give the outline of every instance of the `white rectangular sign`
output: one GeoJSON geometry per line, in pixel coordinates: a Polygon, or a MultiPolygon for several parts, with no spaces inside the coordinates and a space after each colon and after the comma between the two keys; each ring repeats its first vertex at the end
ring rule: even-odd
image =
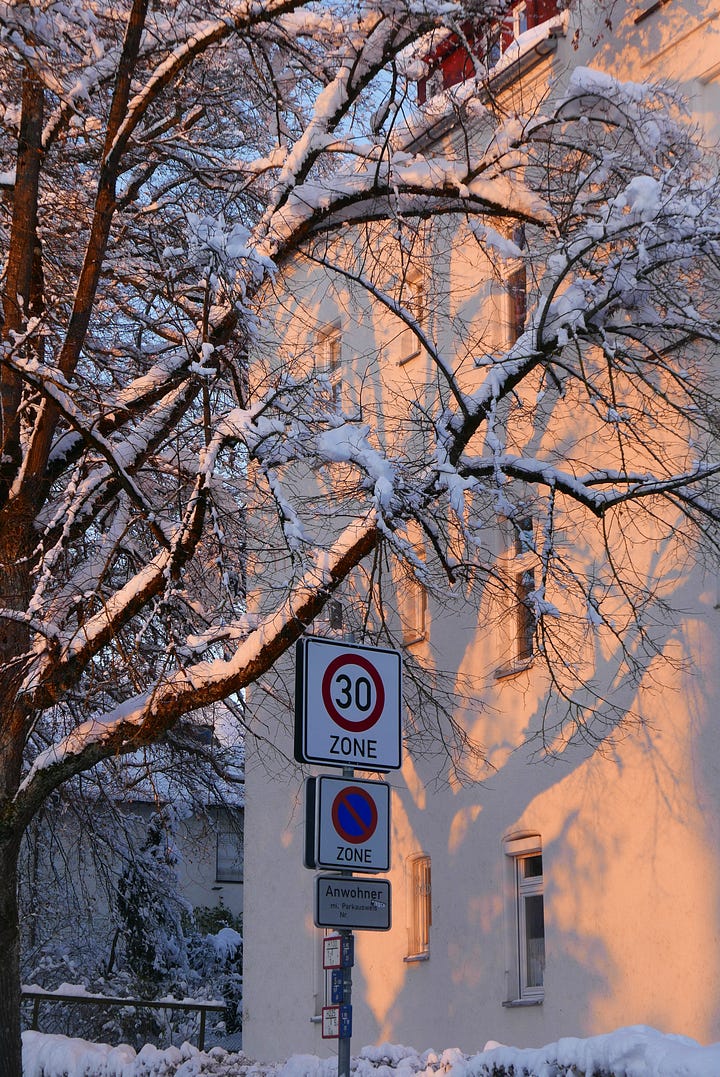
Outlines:
{"type": "Polygon", "coordinates": [[[295,758],[301,762],[343,767],[350,766],[369,771],[397,770],[401,765],[401,657],[398,651],[350,644],[314,637],[307,637],[298,641],[296,653],[295,758]]]}
{"type": "Polygon", "coordinates": [[[338,875],[317,875],[315,879],[315,926],[322,927],[356,930],[389,930],[391,926],[391,885],[389,880],[372,878],[365,879],[338,875]]]}
{"type": "Polygon", "coordinates": [[[322,776],[317,779],[316,794],[317,810],[315,863],[317,867],[370,873],[388,871],[390,864],[389,817],[390,787],[384,782],[322,776]]]}

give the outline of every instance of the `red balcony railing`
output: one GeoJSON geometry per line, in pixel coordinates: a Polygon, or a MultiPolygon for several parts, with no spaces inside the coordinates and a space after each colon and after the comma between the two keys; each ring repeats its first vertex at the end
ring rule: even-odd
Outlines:
{"type": "Polygon", "coordinates": [[[464,40],[452,33],[448,34],[425,59],[429,71],[417,83],[418,103],[423,104],[428,96],[474,77],[476,68],[475,57],[483,64],[492,66],[520,33],[544,23],[559,13],[558,0],[526,0],[512,4],[506,16],[493,32],[484,29],[481,34],[475,33],[471,22],[463,27],[464,40]]]}

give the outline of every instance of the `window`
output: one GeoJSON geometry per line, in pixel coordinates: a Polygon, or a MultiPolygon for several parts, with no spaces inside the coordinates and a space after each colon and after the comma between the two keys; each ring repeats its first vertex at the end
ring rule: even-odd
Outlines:
{"type": "MultiPolygon", "coordinates": [[[[433,94],[475,76],[476,70],[474,56],[487,63],[489,70],[494,67],[515,39],[528,30],[548,22],[559,14],[567,5],[554,0],[521,0],[511,4],[509,13],[480,35],[476,37],[471,24],[464,23],[462,39],[453,33],[443,37],[430,53],[423,58],[430,68],[430,74],[418,80],[418,103],[422,104],[433,94]]],[[[531,62],[541,59],[546,50],[528,48],[525,54],[531,62]]],[[[556,26],[548,29],[547,39],[552,50],[555,42],[555,33],[565,33],[563,28],[556,26]]],[[[654,0],[653,9],[669,0],[654,0]]],[[[646,5],[652,0],[645,0],[646,5]]]]}
{"type": "Polygon", "coordinates": [[[426,591],[422,584],[414,577],[409,577],[402,583],[401,600],[401,619],[403,635],[403,642],[407,646],[417,643],[424,639],[426,635],[426,621],[427,599],[426,591]]]}
{"type": "Polygon", "coordinates": [[[508,608],[503,612],[504,626],[503,637],[504,661],[496,671],[496,677],[506,677],[527,669],[532,663],[535,652],[535,637],[537,625],[536,609],[532,598],[536,589],[534,542],[534,526],[531,516],[513,520],[514,538],[514,558],[507,563],[502,573],[505,589],[509,597],[508,608]]]}
{"type": "Polygon", "coordinates": [[[527,1005],[542,1002],[544,990],[545,946],[543,861],[541,840],[537,834],[506,840],[503,847],[511,870],[512,916],[513,939],[511,948],[510,997],[506,1004],[527,1005]]]}
{"type": "MultiPolygon", "coordinates": [[[[422,279],[418,274],[405,279],[403,283],[400,298],[400,304],[416,322],[420,328],[423,328],[425,317],[425,294],[422,279]]],[[[409,325],[405,325],[400,332],[399,343],[399,362],[402,364],[419,355],[421,351],[421,345],[417,334],[409,325]]]]}
{"type": "Polygon", "coordinates": [[[514,7],[512,12],[513,26],[513,37],[516,39],[529,28],[527,6],[525,2],[521,2],[514,7]]]}
{"type": "Polygon", "coordinates": [[[426,854],[418,854],[409,858],[407,865],[408,911],[408,950],[405,962],[428,960],[430,955],[430,929],[432,922],[431,895],[431,857],[426,854]]]}
{"type": "Polygon", "coordinates": [[[515,632],[515,658],[518,666],[522,666],[532,661],[534,653],[534,641],[536,625],[535,609],[530,597],[535,590],[535,575],[532,569],[525,569],[516,574],[515,581],[515,617],[516,621],[515,632]]]}
{"type": "Polygon", "coordinates": [[[341,600],[337,599],[331,599],[327,605],[327,616],[328,626],[331,631],[341,632],[343,628],[343,606],[341,600]]]}
{"type": "Polygon", "coordinates": [[[342,599],[338,597],[331,597],[327,602],[322,612],[313,623],[313,633],[320,636],[335,636],[342,635],[345,628],[346,616],[346,610],[342,599]]]}
{"type": "MultiPolygon", "coordinates": [[[[509,302],[509,335],[511,343],[518,339],[525,329],[527,313],[527,269],[524,261],[516,261],[509,273],[507,283],[509,302]]],[[[512,239],[521,250],[525,248],[526,242],[524,227],[519,225],[513,232],[512,239]]]]}
{"type": "Polygon", "coordinates": [[[415,571],[410,563],[398,578],[397,585],[398,609],[403,641],[405,647],[418,643],[426,638],[427,592],[422,580],[422,568],[426,559],[426,555],[422,529],[417,523],[408,524],[408,538],[413,548],[410,562],[415,561],[415,571]],[[421,579],[415,574],[416,570],[420,575],[421,579]]]}
{"type": "Polygon", "coordinates": [[[244,857],[242,829],[239,817],[223,813],[217,819],[216,850],[216,882],[243,882],[243,863],[244,857]]]}
{"type": "Polygon", "coordinates": [[[318,334],[317,345],[316,372],[326,379],[327,388],[319,394],[327,401],[329,405],[336,408],[341,406],[342,387],[341,382],[341,334],[339,326],[332,326],[324,327],[318,334]]]}

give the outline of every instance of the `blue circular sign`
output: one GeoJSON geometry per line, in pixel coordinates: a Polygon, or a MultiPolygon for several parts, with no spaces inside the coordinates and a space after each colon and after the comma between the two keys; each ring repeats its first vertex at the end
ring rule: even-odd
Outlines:
{"type": "Polygon", "coordinates": [[[348,786],[336,795],[332,808],[332,819],[335,830],[342,840],[350,844],[359,844],[369,841],[376,829],[378,821],[378,813],[374,799],[367,791],[358,786],[348,786]]]}

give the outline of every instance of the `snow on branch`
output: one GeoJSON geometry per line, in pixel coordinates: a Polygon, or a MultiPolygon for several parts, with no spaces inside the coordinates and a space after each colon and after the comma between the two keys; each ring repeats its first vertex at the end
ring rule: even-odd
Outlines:
{"type": "Polygon", "coordinates": [[[270,667],[304,631],[307,626],[321,610],[337,585],[374,547],[379,535],[373,517],[368,515],[351,523],[328,551],[318,553],[311,565],[278,609],[253,629],[229,658],[198,662],[164,677],[150,689],[123,703],[109,713],[89,719],[35,758],[15,797],[17,808],[32,813],[37,800],[68,777],[111,755],[135,750],[144,744],[153,742],[183,714],[222,699],[248,686],[270,667]]]}

